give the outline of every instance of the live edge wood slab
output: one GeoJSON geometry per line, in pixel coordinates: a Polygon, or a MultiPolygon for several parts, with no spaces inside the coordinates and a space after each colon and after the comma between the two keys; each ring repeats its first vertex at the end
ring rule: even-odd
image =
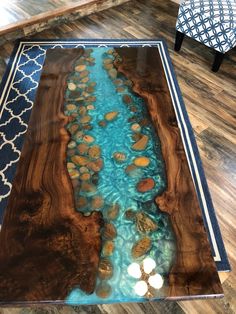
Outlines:
{"type": "MultiPolygon", "coordinates": [[[[92,212],[88,217],[75,210],[72,185],[66,166],[66,149],[71,137],[65,127],[69,122],[70,118],[64,114],[64,98],[68,76],[73,70],[74,61],[84,54],[83,49],[56,49],[48,51],[24,143],[13,184],[0,235],[0,303],[21,302],[47,302],[64,301],[72,288],[78,287],[87,294],[93,293],[95,287],[102,245],[101,234],[103,219],[101,212],[92,212]]],[[[156,48],[117,48],[116,51],[122,60],[115,61],[114,67],[133,83],[133,91],[145,100],[151,121],[161,142],[161,148],[167,175],[167,190],[154,199],[160,210],[169,215],[176,240],[177,253],[168,277],[168,285],[165,295],[165,299],[171,299],[214,296],[222,296],[223,292],[212,256],[195,190],[189,169],[160,57],[156,48]]]]}
{"type": "Polygon", "coordinates": [[[134,84],[133,90],[138,94],[145,99],[152,122],[161,141],[162,153],[165,162],[167,177],[167,190],[160,196],[156,198],[156,202],[160,209],[169,214],[176,238],[177,242],[177,257],[174,265],[171,270],[169,277],[169,285],[168,298],[194,294],[201,295],[203,291],[215,294],[222,293],[222,289],[213,259],[211,253],[203,222],[202,216],[188,164],[170,95],[160,57],[155,48],[149,48],[142,52],[144,59],[139,68],[136,66],[137,60],[140,56],[137,49],[123,49],[116,49],[124,62],[117,64],[118,70],[126,75],[134,84]]]}
{"type": "Polygon", "coordinates": [[[82,213],[75,212],[72,186],[66,168],[66,149],[70,136],[64,127],[68,122],[68,118],[63,114],[64,98],[67,76],[72,70],[73,63],[82,51],[78,49],[64,51],[57,49],[48,53],[41,78],[35,103],[31,116],[28,129],[13,186],[0,236],[0,244],[1,248],[0,255],[0,301],[14,301],[64,300],[72,287],[78,285],[87,293],[93,292],[95,284],[101,246],[100,235],[99,231],[102,224],[102,215],[96,211],[86,218],[82,213]]]}

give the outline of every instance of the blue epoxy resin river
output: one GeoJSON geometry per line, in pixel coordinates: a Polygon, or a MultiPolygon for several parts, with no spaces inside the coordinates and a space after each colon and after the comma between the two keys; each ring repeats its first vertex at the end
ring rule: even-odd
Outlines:
{"type": "Polygon", "coordinates": [[[95,292],[91,295],[87,295],[78,288],[73,289],[67,299],[67,304],[79,304],[100,303],[103,298],[105,302],[134,301],[140,301],[146,298],[159,298],[162,294],[162,290],[167,285],[166,276],[170,269],[175,252],[175,242],[168,216],[160,211],[155,204],[155,197],[163,192],[166,187],[165,167],[161,154],[161,146],[154,129],[150,122],[144,100],[132,91],[132,83],[114,68],[114,58],[120,58],[114,50],[107,48],[94,48],[86,51],[85,56],[81,57],[75,67],[75,71],[68,79],[68,89],[66,94],[65,113],[73,116],[73,121],[69,123],[67,127],[71,134],[71,141],[68,146],[67,166],[74,188],[76,209],[87,215],[94,210],[102,211],[105,222],[103,233],[103,246],[101,254],[99,273],[95,292]]]}

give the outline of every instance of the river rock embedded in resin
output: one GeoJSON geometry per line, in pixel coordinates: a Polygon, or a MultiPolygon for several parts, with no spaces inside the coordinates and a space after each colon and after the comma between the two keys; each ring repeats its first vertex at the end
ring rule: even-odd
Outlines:
{"type": "Polygon", "coordinates": [[[116,111],[111,111],[113,112],[109,112],[104,115],[106,116],[104,116],[107,121],[111,121],[115,119],[118,115],[119,113],[116,111]]]}
{"type": "Polygon", "coordinates": [[[146,214],[142,212],[140,212],[136,214],[136,226],[139,231],[144,233],[149,232],[151,232],[157,230],[157,224],[146,214]]]}
{"type": "Polygon", "coordinates": [[[145,150],[145,149],[147,146],[149,139],[147,135],[142,135],[140,139],[135,143],[132,145],[132,149],[137,151],[141,151],[145,150]]]}
{"type": "Polygon", "coordinates": [[[121,163],[125,161],[126,159],[126,154],[122,152],[115,152],[114,154],[113,152],[113,157],[117,162],[121,163]]]}
{"type": "Polygon", "coordinates": [[[132,248],[132,255],[134,258],[138,258],[144,255],[150,250],[152,243],[150,238],[148,237],[144,237],[134,244],[132,248]]]}
{"type": "Polygon", "coordinates": [[[112,277],[113,273],[113,267],[111,261],[107,258],[102,258],[99,264],[98,273],[98,277],[103,280],[106,279],[110,279],[112,277]]]}
{"type": "Polygon", "coordinates": [[[110,223],[106,223],[104,226],[104,228],[103,235],[105,239],[113,240],[117,235],[117,232],[115,227],[114,224],[110,223]]]}
{"type": "Polygon", "coordinates": [[[137,187],[138,192],[139,192],[143,193],[148,192],[148,191],[153,189],[155,185],[155,181],[151,178],[146,178],[142,179],[142,180],[138,182],[137,187]]]}

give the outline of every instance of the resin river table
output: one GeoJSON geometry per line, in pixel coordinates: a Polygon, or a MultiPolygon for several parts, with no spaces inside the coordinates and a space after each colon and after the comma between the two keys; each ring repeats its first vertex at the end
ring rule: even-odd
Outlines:
{"type": "Polygon", "coordinates": [[[0,302],[5,304],[20,303],[54,302],[73,304],[82,304],[139,301],[154,299],[181,299],[223,296],[222,289],[204,225],[200,207],[195,189],[158,49],[150,47],[114,48],[105,48],[50,49],[47,52],[35,100],[13,182],[0,234],[0,302]]]}

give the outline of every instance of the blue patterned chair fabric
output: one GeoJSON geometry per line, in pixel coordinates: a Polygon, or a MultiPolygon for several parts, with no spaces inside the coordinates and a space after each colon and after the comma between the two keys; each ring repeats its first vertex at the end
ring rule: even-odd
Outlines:
{"type": "Polygon", "coordinates": [[[225,53],[232,48],[236,46],[236,0],[184,0],[180,5],[176,27],[176,30],[222,53],[225,53]]]}

